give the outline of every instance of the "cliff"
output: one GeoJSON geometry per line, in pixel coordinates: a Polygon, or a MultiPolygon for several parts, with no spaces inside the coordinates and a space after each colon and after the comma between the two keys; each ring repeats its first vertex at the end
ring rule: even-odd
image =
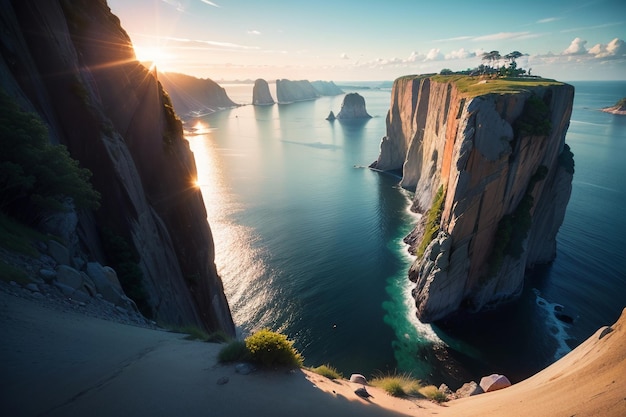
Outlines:
{"type": "Polygon", "coordinates": [[[275,102],[271,95],[267,81],[260,79],[256,79],[254,85],[253,90],[253,94],[252,105],[271,105],[275,104],[275,102]]]}
{"type": "Polygon", "coordinates": [[[169,95],[176,111],[180,115],[186,118],[202,114],[212,113],[216,111],[237,106],[228,96],[224,88],[221,87],[215,82],[210,79],[201,79],[191,76],[183,74],[166,72],[158,72],[158,79],[164,89],[169,95]]]}
{"type": "Polygon", "coordinates": [[[324,96],[334,96],[344,94],[344,91],[340,88],[332,81],[323,81],[319,80],[311,82],[313,88],[317,91],[319,95],[324,96]]]}
{"type": "Polygon", "coordinates": [[[285,79],[281,79],[276,81],[277,100],[279,104],[286,104],[300,101],[313,100],[321,96],[308,80],[302,80],[294,81],[285,79]]]}
{"type": "Polygon", "coordinates": [[[340,112],[336,116],[337,119],[358,119],[371,118],[371,116],[367,113],[366,109],[365,100],[362,96],[357,93],[348,93],[344,98],[341,108],[340,112]]]}
{"type": "Polygon", "coordinates": [[[424,214],[407,240],[417,257],[409,272],[409,278],[417,284],[413,292],[420,320],[427,322],[439,320],[458,312],[475,311],[514,298],[522,291],[525,269],[551,261],[556,255],[556,235],[562,222],[570,194],[573,171],[573,156],[564,140],[571,114],[574,90],[570,85],[539,79],[499,80],[480,81],[474,77],[444,76],[410,76],[395,80],[387,122],[387,134],[382,140],[379,158],[371,167],[382,170],[402,170],[402,187],[415,191],[413,209],[424,214]]]}
{"type": "Polygon", "coordinates": [[[111,258],[102,237],[111,234],[126,240],[136,254],[142,275],[141,284],[149,314],[160,323],[175,325],[194,324],[210,330],[221,329],[233,336],[234,328],[230,312],[214,262],[214,246],[200,190],[194,186],[196,171],[194,159],[168,96],[154,75],[136,61],[130,39],[104,0],[50,1],[21,0],[17,1],[1,0],[0,18],[3,34],[1,42],[0,80],[2,88],[26,110],[36,112],[47,125],[52,142],[66,145],[72,157],[93,172],[92,183],[102,196],[100,209],[94,212],[80,211],[78,217],[79,250],[91,260],[107,265],[111,258]]]}

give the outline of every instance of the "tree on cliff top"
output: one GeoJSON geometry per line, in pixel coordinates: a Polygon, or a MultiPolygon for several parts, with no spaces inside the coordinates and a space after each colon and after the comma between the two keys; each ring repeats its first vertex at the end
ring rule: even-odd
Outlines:
{"type": "Polygon", "coordinates": [[[51,144],[48,139],[48,132],[44,123],[36,114],[22,111],[13,99],[8,96],[4,91],[0,91],[0,210],[29,223],[36,223],[44,210],[54,210],[61,211],[65,209],[63,202],[66,197],[72,197],[77,207],[98,208],[100,196],[93,188],[89,180],[92,172],[79,166],[78,161],[71,158],[65,146],[51,144]]]}

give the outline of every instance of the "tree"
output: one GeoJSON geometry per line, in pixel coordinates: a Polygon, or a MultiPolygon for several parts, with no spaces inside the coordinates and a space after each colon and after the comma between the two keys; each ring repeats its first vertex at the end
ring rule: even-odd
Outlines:
{"type": "Polygon", "coordinates": [[[92,187],[90,182],[91,172],[79,166],[79,162],[71,158],[64,145],[54,145],[49,142],[47,128],[37,114],[22,111],[13,99],[0,89],[0,210],[32,223],[41,215],[43,210],[64,210],[63,200],[67,197],[72,197],[77,207],[98,208],[100,195],[92,187]]]}
{"type": "Polygon", "coordinates": [[[494,50],[495,51],[486,52],[482,54],[482,60],[487,61],[491,64],[497,62],[502,58],[499,52],[494,50]]]}

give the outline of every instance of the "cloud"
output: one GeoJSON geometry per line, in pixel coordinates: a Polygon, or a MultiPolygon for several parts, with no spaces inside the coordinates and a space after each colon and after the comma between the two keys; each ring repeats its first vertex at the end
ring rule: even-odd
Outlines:
{"type": "Polygon", "coordinates": [[[200,0],[201,2],[214,7],[219,8],[221,7],[217,4],[208,0],[200,0]]]}
{"type": "Polygon", "coordinates": [[[626,44],[622,39],[615,38],[606,45],[602,44],[597,44],[591,48],[587,51],[596,58],[602,59],[621,58],[626,58],[626,44]]]}
{"type": "Polygon", "coordinates": [[[425,56],[415,51],[413,51],[409,56],[406,61],[410,63],[412,62],[423,61],[425,58],[425,56]]]}
{"type": "Polygon", "coordinates": [[[461,48],[458,50],[449,52],[449,53],[444,55],[446,60],[463,59],[472,58],[477,56],[476,52],[470,52],[463,48],[461,48]]]}
{"type": "Polygon", "coordinates": [[[550,23],[555,21],[560,20],[560,18],[552,17],[548,18],[546,18],[538,20],[536,23],[539,24],[543,24],[550,23]]]}
{"type": "Polygon", "coordinates": [[[436,48],[432,48],[427,54],[424,60],[427,61],[431,61],[442,60],[444,56],[441,54],[440,49],[436,48]]]}
{"type": "Polygon", "coordinates": [[[344,60],[348,60],[350,59],[348,55],[346,53],[342,53],[341,55],[340,53],[340,58],[344,60]]]}
{"type": "Polygon", "coordinates": [[[583,55],[587,53],[587,49],[586,51],[585,44],[588,42],[578,37],[576,37],[570,44],[568,48],[563,51],[563,55],[583,55]]]}
{"type": "Polygon", "coordinates": [[[532,34],[529,32],[500,32],[498,33],[485,35],[471,38],[474,41],[486,41],[503,40],[517,38],[523,38],[521,39],[538,36],[532,34]]]}
{"type": "Polygon", "coordinates": [[[257,30],[249,30],[248,29],[247,34],[252,35],[256,35],[254,36],[261,35],[261,32],[257,30]]]}
{"type": "Polygon", "coordinates": [[[598,25],[583,27],[574,28],[561,30],[561,33],[579,32],[585,30],[589,30],[605,28],[614,26],[621,25],[624,23],[622,22],[615,22],[613,23],[609,23],[598,25]]]}

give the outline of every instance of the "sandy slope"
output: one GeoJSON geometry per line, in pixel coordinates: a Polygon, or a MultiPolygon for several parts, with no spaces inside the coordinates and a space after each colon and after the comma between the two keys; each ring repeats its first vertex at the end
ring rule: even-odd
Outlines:
{"type": "Polygon", "coordinates": [[[626,341],[623,316],[612,332],[599,340],[600,331],[568,356],[541,373],[508,389],[438,406],[425,400],[413,401],[394,398],[372,387],[366,388],[374,396],[366,401],[353,394],[357,386],[346,381],[335,382],[306,371],[282,372],[256,372],[249,375],[236,374],[234,366],[217,365],[216,357],[221,345],[187,341],[181,335],[123,325],[70,313],[62,313],[0,292],[0,330],[2,337],[0,348],[0,415],[5,416],[243,416],[404,416],[591,416],[626,416],[626,341]],[[226,384],[217,384],[222,378],[229,378],[226,384]]]}

